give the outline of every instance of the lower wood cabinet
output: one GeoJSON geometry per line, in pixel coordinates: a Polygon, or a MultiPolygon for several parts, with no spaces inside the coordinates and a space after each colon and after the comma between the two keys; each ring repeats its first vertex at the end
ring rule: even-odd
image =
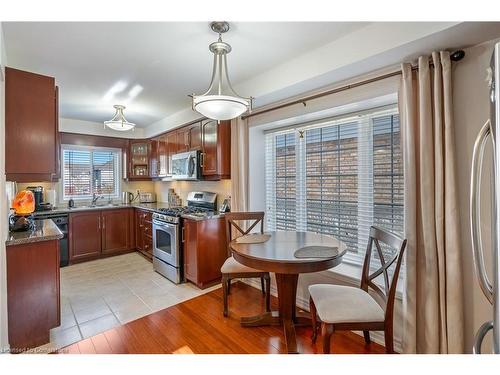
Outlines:
{"type": "Polygon", "coordinates": [[[69,242],[70,262],[75,262],[99,258],[99,257],[122,253],[135,249],[134,216],[134,209],[130,208],[119,208],[121,209],[98,210],[70,213],[69,218],[69,242]]]}
{"type": "Polygon", "coordinates": [[[45,344],[49,342],[49,330],[60,325],[60,280],[59,261],[60,257],[59,240],[49,240],[40,242],[9,246],[6,247],[7,279],[8,334],[10,347],[12,352],[22,351],[45,344]]]}
{"type": "Polygon", "coordinates": [[[137,250],[150,259],[152,259],[152,213],[146,210],[136,209],[135,212],[135,246],[137,250]]]}
{"type": "Polygon", "coordinates": [[[205,288],[219,282],[221,278],[221,274],[220,269],[227,257],[226,232],[225,220],[222,216],[221,218],[202,220],[196,220],[184,219],[183,236],[184,274],[186,279],[192,282],[201,288],[205,288]]]}

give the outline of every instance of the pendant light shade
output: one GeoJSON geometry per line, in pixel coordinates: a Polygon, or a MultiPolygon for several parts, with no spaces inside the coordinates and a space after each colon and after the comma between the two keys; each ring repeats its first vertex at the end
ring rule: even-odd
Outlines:
{"type": "Polygon", "coordinates": [[[209,45],[209,49],[214,55],[211,83],[207,91],[201,95],[192,94],[192,108],[204,116],[216,120],[229,120],[237,117],[248,111],[251,111],[252,105],[252,97],[246,98],[242,97],[235,92],[229,79],[227,68],[227,55],[231,50],[231,46],[227,43],[223,42],[221,34],[229,31],[229,24],[226,22],[212,22],[211,27],[213,31],[219,33],[219,40],[209,45]]]}
{"type": "Polygon", "coordinates": [[[103,122],[105,126],[113,130],[120,131],[124,131],[133,130],[136,126],[134,123],[128,122],[124,116],[123,111],[126,107],[122,105],[113,105],[116,110],[115,114],[111,120],[103,122]]]}

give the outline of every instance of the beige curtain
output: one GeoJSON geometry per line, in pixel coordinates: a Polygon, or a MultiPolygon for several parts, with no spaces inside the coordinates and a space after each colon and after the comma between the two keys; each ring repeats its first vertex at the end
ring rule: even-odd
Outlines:
{"type": "Polygon", "coordinates": [[[231,211],[235,212],[248,211],[248,194],[249,190],[248,185],[248,175],[249,171],[248,162],[248,139],[249,135],[248,130],[248,120],[246,119],[236,118],[231,121],[231,211]]]}
{"type": "Polygon", "coordinates": [[[435,67],[430,69],[428,56],[419,57],[418,72],[413,72],[410,64],[402,64],[403,72],[399,95],[404,159],[405,209],[405,233],[409,243],[406,252],[406,279],[404,305],[403,349],[405,353],[464,353],[462,277],[460,256],[458,196],[455,166],[454,131],[452,108],[451,62],[448,52],[434,52],[431,57],[435,67]]]}

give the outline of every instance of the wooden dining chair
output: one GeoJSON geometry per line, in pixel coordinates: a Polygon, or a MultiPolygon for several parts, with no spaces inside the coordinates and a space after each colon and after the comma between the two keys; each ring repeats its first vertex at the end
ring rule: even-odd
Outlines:
{"type": "Polygon", "coordinates": [[[330,342],[333,332],[337,330],[354,330],[363,331],[365,342],[370,344],[370,336],[369,331],[384,331],[386,353],[394,353],[393,336],[393,321],[395,293],[402,260],[407,241],[392,233],[380,228],[373,226],[370,229],[369,239],[363,266],[360,288],[327,284],[309,285],[310,299],[310,308],[313,330],[312,339],[315,343],[320,321],[323,340],[323,353],[330,353],[330,342]],[[374,243],[382,266],[370,274],[370,267],[373,245],[374,243]],[[379,243],[384,243],[395,251],[394,255],[387,261],[379,243]],[[380,297],[383,307],[367,292],[371,289],[380,297]],[[384,283],[383,289],[373,281],[382,274],[384,283]],[[395,261],[396,263],[394,272],[390,281],[388,270],[395,261]]]}
{"type": "Polygon", "coordinates": [[[232,254],[229,244],[233,239],[248,234],[260,223],[260,233],[264,233],[264,212],[232,212],[225,214],[228,257],[221,268],[222,278],[224,309],[223,313],[227,318],[228,314],[228,296],[230,292],[231,280],[238,278],[260,278],[261,284],[262,292],[265,297],[266,311],[270,311],[270,273],[262,271],[245,266],[235,260],[232,254]],[[242,229],[242,222],[248,223],[247,229],[242,229]],[[233,237],[233,227],[237,235],[233,237]]]}

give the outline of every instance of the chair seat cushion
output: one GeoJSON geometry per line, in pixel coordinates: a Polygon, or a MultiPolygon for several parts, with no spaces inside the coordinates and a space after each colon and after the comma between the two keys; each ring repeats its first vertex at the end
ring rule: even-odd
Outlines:
{"type": "Polygon", "coordinates": [[[232,273],[247,273],[264,272],[253,268],[248,267],[242,264],[237,261],[231,256],[232,257],[227,258],[221,268],[221,273],[225,274],[232,273]]]}
{"type": "Polygon", "coordinates": [[[376,301],[366,292],[359,288],[345,286],[326,284],[318,284],[309,286],[309,291],[316,307],[318,316],[324,322],[329,323],[384,322],[384,311],[376,301]]]}

